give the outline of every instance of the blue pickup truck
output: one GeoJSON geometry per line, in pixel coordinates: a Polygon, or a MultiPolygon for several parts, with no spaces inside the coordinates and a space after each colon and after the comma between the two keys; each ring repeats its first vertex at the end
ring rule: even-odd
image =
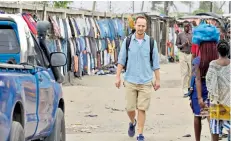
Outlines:
{"type": "Polygon", "coordinates": [[[2,14],[0,17],[0,141],[23,141],[27,140],[34,141],[66,141],[65,132],[65,121],[64,117],[65,107],[62,88],[63,77],[60,72],[60,68],[66,64],[66,56],[61,52],[56,52],[50,53],[46,46],[46,38],[51,27],[49,22],[42,21],[37,23],[38,36],[36,37],[32,34],[23,18],[19,15],[2,14]]]}

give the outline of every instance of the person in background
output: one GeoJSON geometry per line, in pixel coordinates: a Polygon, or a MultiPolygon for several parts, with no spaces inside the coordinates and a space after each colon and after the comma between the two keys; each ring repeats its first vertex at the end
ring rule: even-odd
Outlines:
{"type": "Polygon", "coordinates": [[[11,58],[5,63],[10,64],[17,64],[16,60],[13,58],[11,58]]]}
{"type": "Polygon", "coordinates": [[[196,21],[192,21],[193,28],[194,27],[198,26],[197,25],[196,21]]]}
{"type": "Polygon", "coordinates": [[[194,31],[194,28],[197,27],[197,25],[196,21],[192,21],[192,35],[194,31]]]}
{"type": "Polygon", "coordinates": [[[177,37],[176,44],[179,50],[179,60],[181,68],[182,85],[182,89],[184,97],[188,97],[188,91],[190,83],[191,71],[191,55],[192,37],[192,33],[189,32],[190,28],[190,25],[188,23],[184,25],[184,32],[179,33],[177,37]]]}
{"type": "MultiPolygon", "coordinates": [[[[200,56],[199,47],[197,44],[193,44],[192,42],[191,52],[192,56],[191,61],[192,59],[192,69],[191,73],[192,73],[190,81],[190,86],[188,94],[189,97],[190,95],[190,99],[191,101],[191,95],[193,91],[193,87],[195,83],[196,74],[195,71],[195,67],[197,63],[198,59],[199,58],[195,59],[197,56],[200,56]]],[[[197,25],[195,21],[193,21],[192,24],[193,25],[192,32],[192,38],[193,36],[193,31],[194,29],[197,25]]],[[[191,106],[191,102],[190,101],[190,106],[191,106]]]]}
{"type": "Polygon", "coordinates": [[[220,33],[220,40],[225,40],[225,29],[222,27],[217,28],[219,29],[220,33]]]}
{"type": "Polygon", "coordinates": [[[153,90],[158,90],[160,87],[160,77],[159,68],[160,70],[158,50],[157,46],[156,41],[154,41],[153,54],[153,59],[150,63],[150,37],[145,33],[147,26],[147,19],[143,16],[138,16],[135,21],[135,27],[136,31],[131,37],[130,45],[127,51],[126,48],[126,38],[122,45],[121,50],[119,54],[118,64],[115,84],[117,88],[120,88],[121,80],[120,76],[122,69],[126,66],[126,71],[124,77],[124,84],[126,92],[126,102],[127,100],[126,109],[127,113],[130,119],[128,131],[128,135],[133,138],[135,134],[135,128],[137,123],[136,119],[136,110],[138,110],[138,132],[137,141],[144,141],[145,139],[143,133],[146,116],[146,112],[149,108],[151,99],[151,94],[153,90]],[[153,81],[154,77],[154,73],[155,75],[156,81],[153,81]],[[126,63],[126,58],[128,57],[127,66],[126,63]],[[127,55],[128,52],[128,56],[127,55]]]}
{"type": "MultiPolygon", "coordinates": [[[[219,55],[219,59],[215,60],[210,63],[208,71],[206,77],[206,82],[207,88],[209,92],[210,102],[210,126],[212,134],[213,141],[218,141],[219,139],[219,134],[221,134],[222,128],[224,128],[230,133],[230,73],[230,60],[228,57],[230,50],[230,46],[227,41],[221,40],[218,45],[217,47],[219,55]]],[[[229,141],[230,141],[230,134],[229,135],[229,141]]]]}
{"type": "MultiPolygon", "coordinates": [[[[199,51],[199,46],[196,44],[192,44],[191,51],[192,56],[192,60],[198,55],[199,55],[199,53],[198,49],[199,51]],[[197,53],[198,53],[198,54],[197,54],[197,53]]],[[[192,35],[193,37],[193,33],[194,29],[197,25],[195,21],[193,21],[192,24],[193,26],[192,31],[192,35]]]]}
{"type": "Polygon", "coordinates": [[[193,86],[193,89],[191,97],[191,105],[194,115],[194,129],[196,141],[200,141],[202,127],[201,120],[205,118],[206,116],[209,121],[208,103],[209,105],[208,93],[206,85],[206,76],[209,65],[210,62],[218,58],[217,48],[216,46],[216,42],[209,41],[200,43],[199,47],[199,51],[200,55],[195,58],[193,62],[194,66],[195,74],[195,82],[193,86]]]}
{"type": "MultiPolygon", "coordinates": [[[[178,47],[174,44],[174,53],[176,62],[179,62],[179,58],[178,47]]],[[[178,26],[177,29],[175,31],[176,37],[177,37],[180,32],[178,26]]],[[[174,39],[174,43],[176,42],[176,38],[175,37],[174,39]]]]}
{"type": "MultiPolygon", "coordinates": [[[[231,32],[230,23],[227,28],[226,39],[229,44],[230,45],[231,44],[231,40],[230,35],[231,37],[231,32]]],[[[230,52],[229,53],[228,57],[230,60],[230,52]]],[[[229,51],[230,50],[230,46],[229,47],[229,51]]]]}

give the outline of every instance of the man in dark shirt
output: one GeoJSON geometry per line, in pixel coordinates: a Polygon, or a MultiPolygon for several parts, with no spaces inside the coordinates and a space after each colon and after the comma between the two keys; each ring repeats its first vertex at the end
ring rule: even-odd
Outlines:
{"type": "Polygon", "coordinates": [[[182,85],[182,89],[184,96],[185,97],[189,96],[187,95],[190,82],[191,72],[191,54],[192,38],[192,34],[189,29],[190,29],[190,25],[189,24],[185,24],[184,28],[184,32],[178,34],[176,42],[176,46],[178,47],[180,51],[179,54],[179,58],[181,69],[182,85]]]}

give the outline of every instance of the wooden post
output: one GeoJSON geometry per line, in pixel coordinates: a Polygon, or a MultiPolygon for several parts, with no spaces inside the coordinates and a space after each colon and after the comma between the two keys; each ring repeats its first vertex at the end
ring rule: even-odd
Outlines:
{"type": "Polygon", "coordinates": [[[22,7],[20,5],[20,8],[17,8],[16,12],[18,13],[22,13],[22,7]]]}
{"type": "Polygon", "coordinates": [[[143,12],[144,10],[144,1],[142,1],[141,11],[143,12]]]}
{"type": "Polygon", "coordinates": [[[66,12],[63,12],[62,14],[62,18],[65,19],[66,17],[66,12]]]}
{"type": "Polygon", "coordinates": [[[110,0],[109,2],[109,8],[110,14],[112,11],[112,5],[110,0]]]}
{"type": "Polygon", "coordinates": [[[96,7],[96,1],[93,1],[92,12],[94,12],[96,7]]]}
{"type": "Polygon", "coordinates": [[[96,1],[93,1],[92,12],[92,18],[94,18],[94,14],[96,6],[96,1]]]}
{"type": "Polygon", "coordinates": [[[83,19],[85,17],[83,13],[81,16],[83,19]]]}
{"type": "Polygon", "coordinates": [[[169,10],[169,1],[165,1],[164,4],[164,12],[166,16],[168,16],[169,10]]]}
{"type": "Polygon", "coordinates": [[[231,1],[229,1],[229,13],[231,13],[231,1]]]}
{"type": "Polygon", "coordinates": [[[166,41],[165,39],[166,44],[165,42],[166,49],[165,52],[166,50],[165,54],[167,58],[168,56],[168,49],[167,42],[169,38],[169,20],[167,18],[166,23],[166,41]]]}
{"type": "Polygon", "coordinates": [[[44,2],[43,9],[43,20],[46,20],[46,4],[44,2]]]}
{"type": "Polygon", "coordinates": [[[213,12],[213,2],[210,2],[210,12],[213,12]]]}
{"type": "MultiPolygon", "coordinates": [[[[159,56],[161,56],[161,48],[160,39],[160,35],[158,38],[158,44],[157,42],[158,46],[159,56]]],[[[158,25],[157,29],[158,29],[157,33],[160,33],[160,20],[158,18],[157,24],[158,22],[157,26],[158,25]]]]}

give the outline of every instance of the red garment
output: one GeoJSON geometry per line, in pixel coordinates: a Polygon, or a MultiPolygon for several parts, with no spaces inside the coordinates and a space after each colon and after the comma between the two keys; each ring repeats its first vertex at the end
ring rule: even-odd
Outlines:
{"type": "Polygon", "coordinates": [[[192,44],[191,51],[192,54],[196,54],[196,56],[200,56],[199,47],[197,44],[192,44]]]}
{"type": "Polygon", "coordinates": [[[180,28],[179,28],[177,24],[174,24],[175,33],[177,30],[179,33],[182,32],[180,28]]]}
{"type": "Polygon", "coordinates": [[[31,14],[25,13],[23,13],[22,16],[25,21],[27,24],[32,33],[36,36],[37,36],[37,29],[36,28],[37,24],[33,18],[32,18],[31,14]]]}

